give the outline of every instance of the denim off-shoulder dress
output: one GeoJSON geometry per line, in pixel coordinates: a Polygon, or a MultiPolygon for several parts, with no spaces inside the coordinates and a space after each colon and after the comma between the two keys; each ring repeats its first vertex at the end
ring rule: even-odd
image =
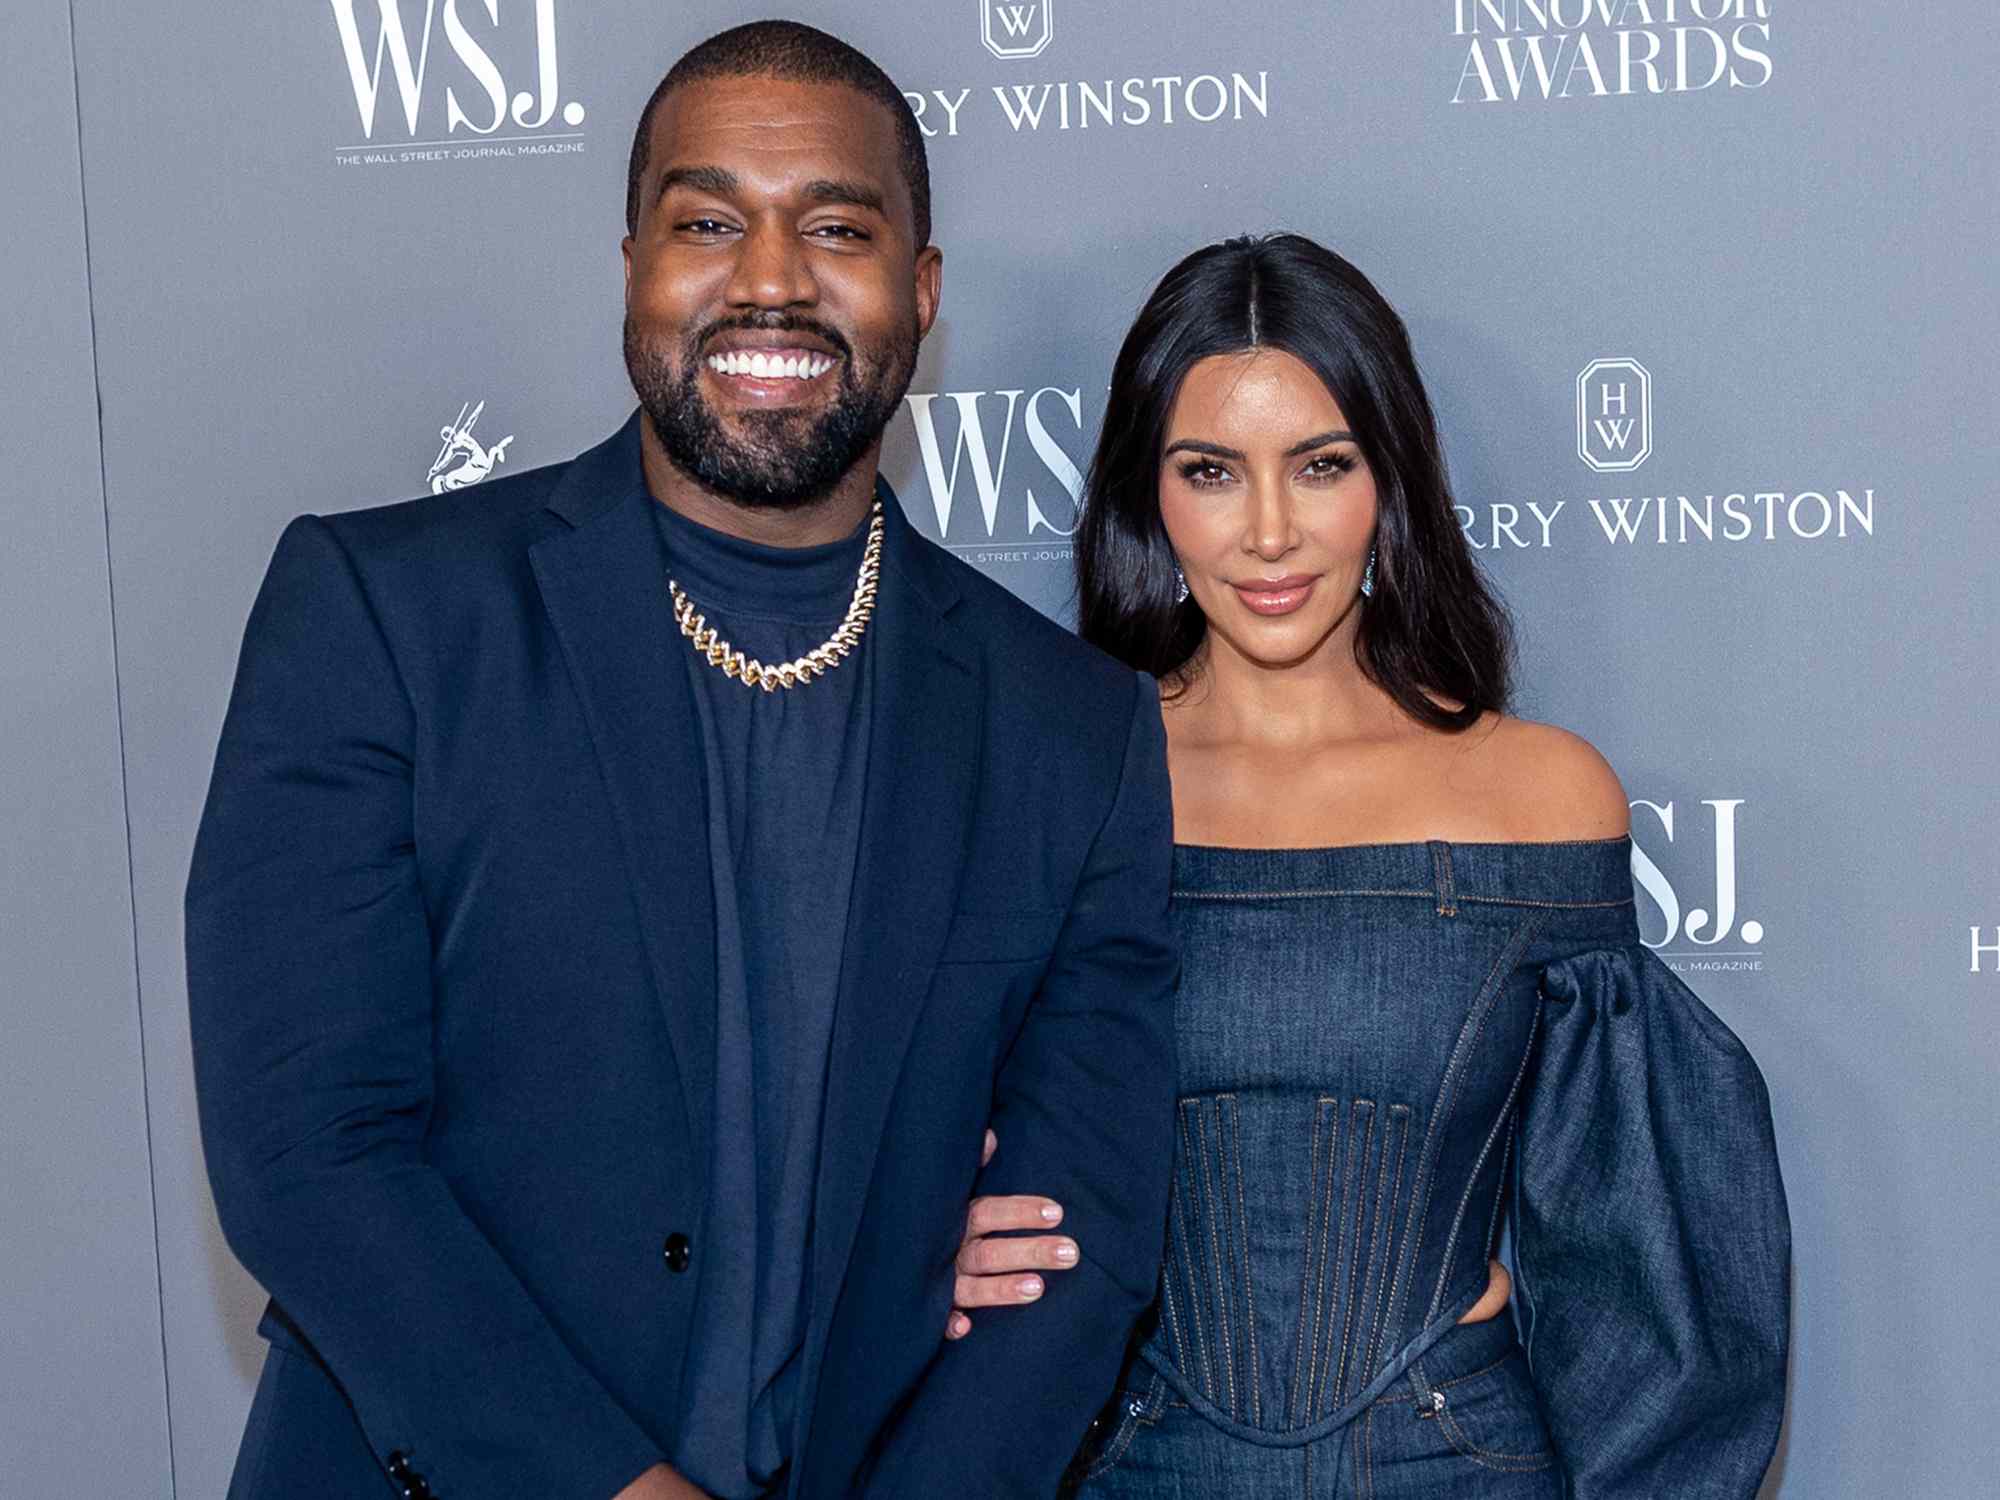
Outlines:
{"type": "Polygon", "coordinates": [[[1639,941],[1627,839],[1555,844],[1397,844],[1305,850],[1176,849],[1174,905],[1185,966],[1179,1000],[1176,1168],[1161,1283],[1116,1395],[1078,1453],[1065,1487],[1092,1500],[1271,1495],[1373,1500],[1644,1500],[1755,1496],[1774,1450],[1784,1403],[1790,1235],[1764,1080],[1740,1041],[1639,941]],[[1515,1316],[1457,1326],[1488,1285],[1488,1259],[1511,1226],[1515,1316]]]}

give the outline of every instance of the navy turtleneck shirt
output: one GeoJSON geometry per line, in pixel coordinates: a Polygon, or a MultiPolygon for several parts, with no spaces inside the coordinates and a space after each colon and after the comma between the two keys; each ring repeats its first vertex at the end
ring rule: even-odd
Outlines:
{"type": "MultiPolygon", "coordinates": [[[[799,1362],[807,1319],[812,1207],[825,1076],[861,821],[871,702],[868,635],[836,669],[803,686],[768,693],[727,677],[684,642],[707,774],[711,869],[684,872],[713,882],[717,928],[716,1106],[702,1276],[687,1384],[689,1405],[671,1457],[678,1471],[720,1500],[748,1500],[780,1489],[792,1451],[799,1362]]],[[[861,562],[868,526],[833,544],[795,549],[767,547],[716,532],[655,503],[671,576],[728,643],[767,664],[788,661],[823,643],[846,615],[861,562]]]]}

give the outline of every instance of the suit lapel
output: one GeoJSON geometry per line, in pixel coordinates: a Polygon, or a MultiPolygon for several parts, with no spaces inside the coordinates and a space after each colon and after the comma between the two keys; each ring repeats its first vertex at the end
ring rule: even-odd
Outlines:
{"type": "Polygon", "coordinates": [[[803,1390],[811,1392],[835,1301],[850,1257],[893,1095],[955,906],[971,828],[983,737],[984,681],[978,657],[947,618],[958,592],[937,554],[913,532],[884,486],[887,538],[872,650],[874,715],[862,827],[830,1055],[814,1223],[814,1313],[803,1390]]]}
{"type": "MultiPolygon", "coordinates": [[[[971,828],[983,740],[984,680],[978,656],[947,619],[959,595],[942,556],[916,535],[885,485],[884,569],[869,644],[874,716],[859,843],[829,1058],[813,1231],[813,1315],[803,1373],[801,1415],[807,1415],[837,1294],[853,1247],[889,1108],[957,899],[971,828]]],[[[532,566],[579,697],[616,816],[647,949],[684,1085],[695,1162],[708,1163],[714,1082],[716,964],[705,775],[691,690],[665,589],[662,544],[638,470],[637,417],[618,434],[570,465],[547,507],[570,526],[530,548],[532,566]]]]}
{"type": "Polygon", "coordinates": [[[532,567],[582,707],[613,808],[649,961],[680,1071],[693,1161],[707,1166],[714,1077],[716,958],[705,773],[692,694],[666,589],[663,547],[639,471],[636,416],[619,434],[576,459],[559,482],[547,507],[571,526],[530,547],[532,567]]]}

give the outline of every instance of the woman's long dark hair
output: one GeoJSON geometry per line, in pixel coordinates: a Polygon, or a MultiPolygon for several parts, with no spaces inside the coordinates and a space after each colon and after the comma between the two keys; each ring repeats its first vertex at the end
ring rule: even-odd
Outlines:
{"type": "Polygon", "coordinates": [[[1170,270],[1153,292],[1123,343],[1113,371],[1105,423],[1090,469],[1076,552],[1082,636],[1123,661],[1163,679],[1184,672],[1206,635],[1206,620],[1191,598],[1177,605],[1174,562],[1158,504],[1158,476],[1169,414],[1188,370],[1205,358],[1264,348],[1284,350],[1314,370],[1338,403],[1375,478],[1379,503],[1375,589],[1361,609],[1356,653],[1364,671],[1418,721],[1458,731],[1508,702],[1512,647],[1508,617],[1471,556],[1454,511],[1433,413],[1402,320],[1361,272],[1342,257],[1297,234],[1236,238],[1198,250],[1170,270]]]}

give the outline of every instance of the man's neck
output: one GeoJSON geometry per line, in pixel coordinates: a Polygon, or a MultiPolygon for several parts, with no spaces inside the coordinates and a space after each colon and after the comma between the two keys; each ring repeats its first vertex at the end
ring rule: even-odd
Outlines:
{"type": "Polygon", "coordinates": [[[867,516],[875,496],[881,443],[871,446],[825,497],[794,509],[745,506],[704,488],[673,465],[647,421],[641,420],[642,471],[649,493],[658,502],[704,527],[771,547],[801,548],[839,541],[852,534],[867,516]]]}

